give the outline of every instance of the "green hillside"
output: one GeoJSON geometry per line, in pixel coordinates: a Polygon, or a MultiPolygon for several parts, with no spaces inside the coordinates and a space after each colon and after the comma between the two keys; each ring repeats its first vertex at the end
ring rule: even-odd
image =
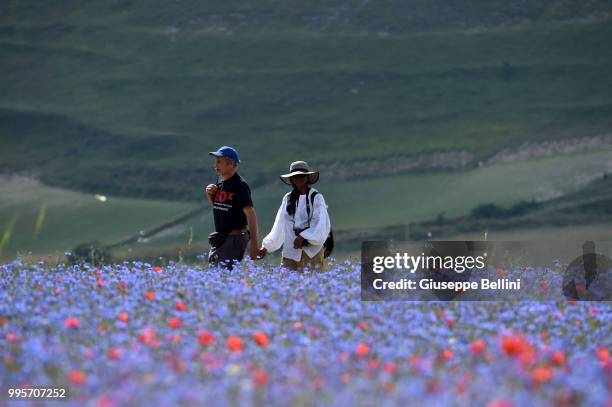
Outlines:
{"type": "MultiPolygon", "coordinates": [[[[440,217],[434,220],[413,223],[409,227],[409,239],[423,240],[434,236],[439,239],[452,238],[466,234],[482,233],[484,231],[490,231],[494,234],[507,231],[518,232],[542,231],[548,228],[593,225],[601,227],[607,224],[607,232],[603,234],[606,240],[610,238],[610,225],[612,221],[612,176],[606,174],[576,191],[568,193],[562,196],[542,202],[531,200],[523,200],[510,207],[505,207],[492,203],[481,204],[474,208],[465,215],[449,219],[440,217]]],[[[588,234],[584,234],[582,238],[595,239],[588,234]]],[[[526,240],[526,236],[521,239],[526,240]]]]}
{"type": "Polygon", "coordinates": [[[3,2],[0,12],[0,171],[31,173],[49,185],[95,193],[173,200],[199,200],[200,186],[213,178],[206,152],[223,144],[236,145],[244,159],[243,170],[254,187],[270,183],[292,160],[304,157],[317,166],[375,158],[410,157],[433,151],[466,151],[472,154],[467,168],[504,147],[530,140],[596,135],[609,130],[612,119],[612,55],[609,51],[612,29],[608,17],[612,7],[608,1],[565,1],[505,2],[484,0],[475,2],[425,1],[347,2],[211,2],[207,1],[159,2],[64,2],[61,6],[23,1],[3,2]]]}
{"type": "Polygon", "coordinates": [[[278,31],[291,31],[296,30],[329,33],[386,33],[393,34],[450,29],[466,29],[551,21],[589,20],[608,17],[610,10],[610,2],[605,0],[574,1],[560,0],[534,0],[527,2],[519,0],[381,0],[374,2],[366,0],[334,0],[305,2],[294,0],[261,0],[257,2],[234,0],[215,2],[208,0],[179,0],[172,2],[157,0],[142,1],[126,0],[110,0],[102,2],[83,2],[72,0],[54,4],[29,1],[7,0],[0,6],[0,10],[7,19],[31,21],[37,23],[52,23],[65,22],[95,26],[105,26],[112,25],[125,27],[152,28],[173,26],[177,31],[236,33],[258,33],[263,30],[278,31]]]}
{"type": "MultiPolygon", "coordinates": [[[[353,251],[362,238],[407,237],[408,224],[436,219],[464,219],[475,207],[488,202],[508,209],[521,200],[556,198],[550,205],[569,206],[544,213],[538,229],[551,225],[555,216],[579,222],[582,207],[570,193],[609,171],[612,121],[612,25],[610,0],[459,1],[423,0],[237,1],[182,0],[173,2],[120,0],[84,2],[71,0],[58,3],[8,0],[0,3],[0,257],[6,258],[18,252],[55,253],[95,239],[109,244],[131,238],[193,212],[202,202],[202,187],[215,179],[207,152],[223,144],[237,146],[243,162],[240,170],[252,186],[263,235],[269,229],[284,189],[277,177],[293,160],[304,159],[322,171],[319,187],[327,198],[341,250],[353,251]],[[500,151],[540,148],[528,161],[506,161],[500,151]],[[571,148],[558,154],[561,139],[567,140],[571,148]],[[96,200],[95,193],[109,196],[107,202],[96,200]]],[[[212,225],[207,209],[139,242],[118,248],[126,255],[203,251],[212,225]]],[[[594,211],[590,222],[602,213],[594,211]]]]}
{"type": "Polygon", "coordinates": [[[0,255],[0,259],[12,258],[18,253],[25,254],[32,252],[36,254],[60,254],[84,242],[99,241],[106,244],[111,243],[138,232],[162,221],[174,218],[194,208],[194,204],[160,201],[96,196],[47,187],[33,180],[20,177],[0,177],[0,255]]]}

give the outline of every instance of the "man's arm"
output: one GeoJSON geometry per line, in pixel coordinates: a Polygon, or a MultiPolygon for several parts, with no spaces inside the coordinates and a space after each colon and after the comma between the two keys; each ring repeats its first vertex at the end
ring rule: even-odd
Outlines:
{"type": "Polygon", "coordinates": [[[250,236],[250,255],[252,259],[257,259],[259,256],[258,235],[258,231],[257,218],[255,210],[252,206],[244,206],[243,210],[247,218],[250,236]]]}

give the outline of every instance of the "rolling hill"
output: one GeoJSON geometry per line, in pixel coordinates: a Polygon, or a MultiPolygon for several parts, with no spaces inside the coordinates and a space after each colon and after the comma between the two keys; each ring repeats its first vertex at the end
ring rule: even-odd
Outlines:
{"type": "Polygon", "coordinates": [[[304,157],[321,168],[368,159],[411,159],[434,152],[464,152],[463,166],[470,167],[503,148],[526,141],[598,135],[609,130],[612,113],[612,54],[607,51],[612,34],[609,16],[612,6],[606,1],[464,2],[437,1],[329,2],[306,5],[296,2],[229,2],[222,5],[210,1],[156,2],[67,2],[59,7],[23,1],[3,3],[0,19],[0,171],[33,174],[45,184],[87,192],[171,200],[199,200],[199,185],[211,179],[210,162],[205,153],[223,144],[235,145],[243,155],[245,172],[255,186],[267,184],[294,159],[304,157]]]}
{"type": "MultiPolygon", "coordinates": [[[[18,175],[39,183],[23,208],[6,204],[14,191],[1,196],[0,229],[12,231],[10,250],[47,251],[93,239],[114,243],[187,214],[201,203],[201,186],[215,179],[207,152],[227,143],[239,149],[243,163],[240,170],[254,188],[264,230],[275,210],[282,190],[276,178],[295,159],[305,159],[322,171],[321,189],[330,197],[335,224],[352,239],[365,230],[382,231],[392,226],[424,221],[443,213],[450,217],[463,216],[480,203],[490,202],[506,206],[550,192],[567,193],[606,171],[606,154],[612,145],[612,56],[610,52],[612,4],[608,1],[485,1],[413,0],[300,2],[294,1],[130,1],[44,3],[27,0],[1,2],[0,16],[0,174],[18,175]],[[126,205],[84,214],[91,222],[90,229],[66,226],[74,216],[69,202],[89,199],[96,194],[106,195],[126,205]],[[57,229],[32,241],[33,226],[44,202],[39,191],[59,197],[57,229]],[[572,174],[583,174],[579,182],[572,181],[572,174]]],[[[205,212],[157,238],[160,248],[184,244],[190,232],[202,242],[211,224],[205,212]]]]}

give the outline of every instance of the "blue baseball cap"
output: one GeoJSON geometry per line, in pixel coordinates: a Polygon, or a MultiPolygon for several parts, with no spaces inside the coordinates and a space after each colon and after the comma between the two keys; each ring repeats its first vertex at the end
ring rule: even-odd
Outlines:
{"type": "Polygon", "coordinates": [[[221,146],[217,151],[213,152],[209,152],[209,156],[210,155],[217,157],[226,157],[231,159],[237,162],[240,162],[237,151],[233,148],[228,146],[221,146]]]}

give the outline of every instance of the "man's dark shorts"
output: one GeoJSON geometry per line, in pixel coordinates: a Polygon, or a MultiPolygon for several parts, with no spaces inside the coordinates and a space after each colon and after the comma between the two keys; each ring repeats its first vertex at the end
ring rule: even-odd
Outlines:
{"type": "Polygon", "coordinates": [[[246,248],[249,241],[249,232],[245,232],[240,235],[228,235],[223,243],[220,247],[211,247],[208,259],[210,265],[221,265],[226,267],[231,270],[233,261],[239,262],[243,259],[246,248]]]}

